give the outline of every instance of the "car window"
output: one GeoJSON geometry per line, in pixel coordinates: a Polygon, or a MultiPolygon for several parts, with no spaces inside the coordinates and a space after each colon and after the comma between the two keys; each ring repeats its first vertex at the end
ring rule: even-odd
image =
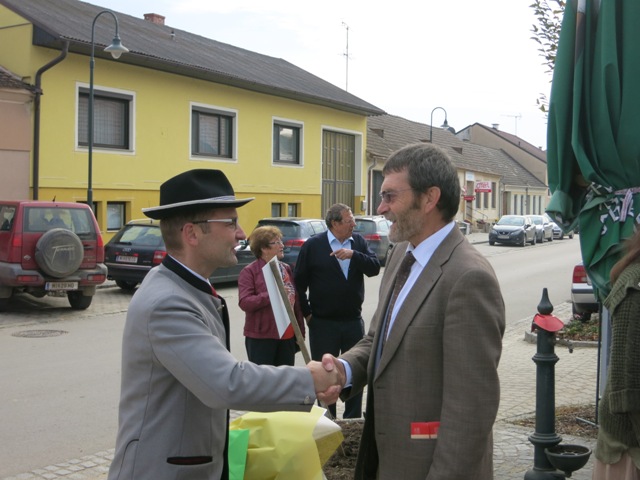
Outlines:
{"type": "Polygon", "coordinates": [[[390,223],[389,221],[385,219],[385,220],[379,222],[378,227],[380,232],[387,233],[388,233],[390,227],[390,223]]]}
{"type": "Polygon", "coordinates": [[[323,233],[326,229],[326,223],[318,221],[314,221],[310,223],[313,230],[313,234],[323,233]]]}
{"type": "Polygon", "coordinates": [[[356,219],[356,226],[353,230],[357,233],[364,234],[368,234],[375,233],[376,229],[376,224],[372,221],[366,220],[356,219]]]}
{"type": "Polygon", "coordinates": [[[533,223],[536,225],[541,225],[543,224],[542,217],[532,217],[533,223]]]}
{"type": "Polygon", "coordinates": [[[24,214],[25,215],[24,228],[24,232],[44,232],[54,228],[64,228],[72,231],[81,238],[94,235],[93,223],[89,209],[78,208],[26,207],[24,214]]]}
{"type": "Polygon", "coordinates": [[[125,243],[137,246],[164,247],[160,228],[156,226],[142,225],[132,225],[122,231],[122,233],[119,238],[113,240],[119,243],[125,243]]]}
{"type": "Polygon", "coordinates": [[[284,222],[274,221],[276,222],[268,221],[259,222],[259,226],[273,226],[277,228],[281,231],[283,237],[288,238],[299,238],[299,226],[294,223],[284,222]]]}
{"type": "Polygon", "coordinates": [[[525,221],[524,222],[524,217],[502,217],[498,222],[497,224],[500,225],[521,226],[524,225],[525,221]]]}

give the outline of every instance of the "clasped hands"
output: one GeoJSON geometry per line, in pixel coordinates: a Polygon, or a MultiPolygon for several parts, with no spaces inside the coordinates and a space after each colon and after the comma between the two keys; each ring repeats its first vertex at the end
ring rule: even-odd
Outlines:
{"type": "Polygon", "coordinates": [[[336,403],[340,393],[346,382],[346,376],[343,364],[335,357],[329,354],[325,354],[320,362],[316,361],[312,361],[307,364],[307,367],[311,372],[317,397],[323,404],[328,405],[336,403]]]}

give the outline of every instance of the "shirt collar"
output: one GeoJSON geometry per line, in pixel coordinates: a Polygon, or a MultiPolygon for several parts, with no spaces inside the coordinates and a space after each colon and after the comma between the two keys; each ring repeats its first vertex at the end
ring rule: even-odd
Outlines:
{"type": "Polygon", "coordinates": [[[438,247],[455,226],[455,222],[452,221],[424,240],[414,248],[410,243],[407,249],[407,252],[412,251],[417,263],[419,263],[422,268],[424,268],[438,247]]]}
{"type": "Polygon", "coordinates": [[[328,239],[330,244],[334,242],[334,241],[338,242],[338,244],[342,245],[347,242],[353,240],[353,237],[351,236],[347,238],[344,242],[340,242],[340,240],[330,231],[332,230],[327,230],[328,239]]]}

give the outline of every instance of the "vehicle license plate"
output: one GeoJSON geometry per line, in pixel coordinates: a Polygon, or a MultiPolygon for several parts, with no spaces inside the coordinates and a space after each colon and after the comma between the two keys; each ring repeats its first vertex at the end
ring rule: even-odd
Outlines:
{"type": "Polygon", "coordinates": [[[509,235],[498,235],[498,238],[501,239],[508,239],[509,237],[509,235]]]}
{"type": "Polygon", "coordinates": [[[72,290],[77,290],[78,286],[78,282],[46,282],[45,286],[45,290],[49,291],[72,290]]]}
{"type": "Polygon", "coordinates": [[[125,263],[137,263],[138,257],[134,256],[126,256],[118,255],[120,256],[116,256],[116,262],[125,263]]]}

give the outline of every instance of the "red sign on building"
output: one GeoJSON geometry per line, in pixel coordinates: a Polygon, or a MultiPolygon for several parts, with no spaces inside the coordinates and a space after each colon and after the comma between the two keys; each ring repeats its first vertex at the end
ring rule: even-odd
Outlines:
{"type": "Polygon", "coordinates": [[[477,181],[475,185],[475,193],[484,192],[490,193],[492,190],[490,181],[477,181]]]}

